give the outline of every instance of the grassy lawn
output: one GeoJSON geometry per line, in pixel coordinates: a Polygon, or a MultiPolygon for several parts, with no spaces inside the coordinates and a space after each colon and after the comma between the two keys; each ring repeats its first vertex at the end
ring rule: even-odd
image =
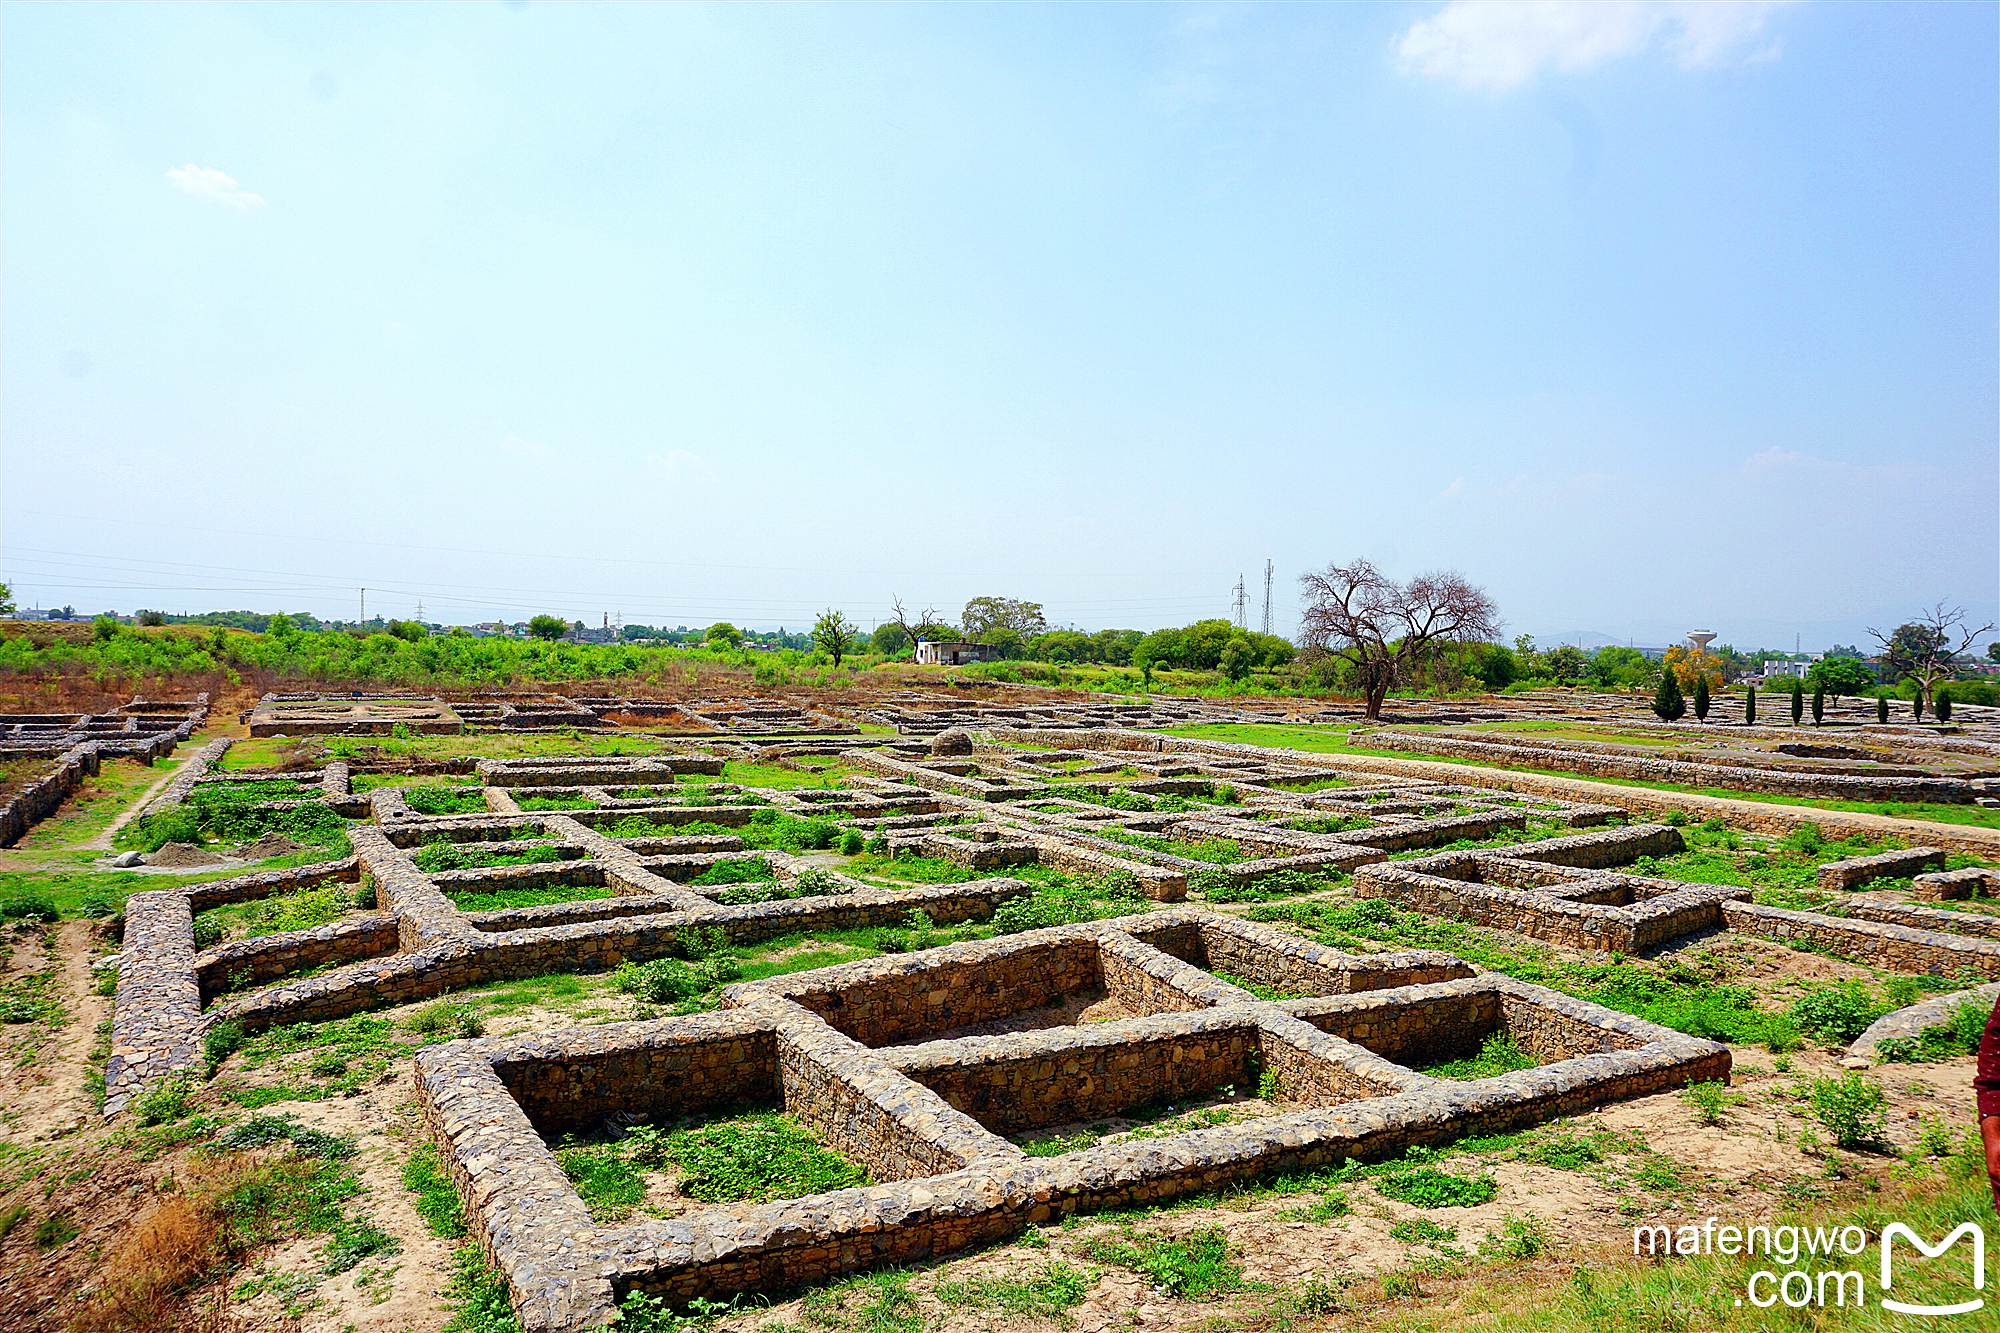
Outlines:
{"type": "Polygon", "coordinates": [[[725,763],[721,780],[747,786],[778,788],[809,788],[838,789],[841,778],[860,771],[832,761],[798,760],[803,770],[733,760],[725,763]]]}
{"type": "Polygon", "coordinates": [[[147,767],[132,759],[118,759],[105,762],[97,776],[86,779],[73,796],[53,816],[34,826],[14,849],[23,852],[51,851],[75,847],[99,835],[141,794],[179,764],[178,757],[147,767]]]}
{"type": "Polygon", "coordinates": [[[1476,767],[1586,781],[1612,787],[1642,788],[1714,797],[1988,828],[2000,828],[2000,810],[1980,806],[1903,802],[1866,802],[1800,798],[1718,786],[1697,786],[1606,777],[1474,759],[1367,748],[1347,743],[1348,728],[1251,724],[1202,724],[1160,729],[1163,734],[1329,754],[1347,754],[1476,767]]]}
{"type": "Polygon", "coordinates": [[[597,736],[581,733],[544,735],[488,734],[452,736],[419,736],[404,740],[387,737],[326,737],[328,759],[366,758],[371,750],[378,749],[390,756],[429,759],[636,755],[660,753],[661,741],[645,736],[597,736]]]}

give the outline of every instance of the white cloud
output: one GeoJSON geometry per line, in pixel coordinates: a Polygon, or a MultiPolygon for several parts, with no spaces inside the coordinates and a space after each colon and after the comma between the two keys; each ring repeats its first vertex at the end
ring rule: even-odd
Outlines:
{"type": "Polygon", "coordinates": [[[169,170],[164,174],[172,186],[194,196],[241,210],[264,207],[265,201],[261,196],[243,189],[233,177],[219,170],[200,167],[190,163],[183,167],[169,170]]]}
{"type": "Polygon", "coordinates": [[[677,449],[662,455],[647,455],[647,466],[656,474],[671,482],[686,484],[710,481],[714,479],[714,474],[706,462],[698,455],[689,451],[677,449]]]}
{"type": "Polygon", "coordinates": [[[1683,68],[1707,68],[1735,58],[1766,58],[1773,52],[1769,44],[1747,53],[1743,50],[1760,36],[1770,11],[1795,0],[1453,0],[1440,12],[1411,26],[1395,43],[1402,69],[1476,89],[1505,92],[1545,73],[1581,70],[1639,52],[1664,39],[1683,68]]]}

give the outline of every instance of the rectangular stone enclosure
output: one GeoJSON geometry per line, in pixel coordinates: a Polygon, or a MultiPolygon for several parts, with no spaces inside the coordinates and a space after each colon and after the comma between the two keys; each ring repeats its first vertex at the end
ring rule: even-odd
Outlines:
{"type": "Polygon", "coordinates": [[[471,1231],[507,1279],[523,1329],[538,1333],[601,1327],[625,1292],[642,1289],[678,1302],[797,1287],[868,1267],[921,1260],[1002,1239],[1065,1214],[1175,1197],[1278,1171],[1326,1167],[1535,1123],[1621,1098],[1728,1075],[1727,1049],[1427,951],[1353,956],[1192,906],[1028,932],[728,987],[720,1012],[437,1045],[417,1055],[420,1099],[463,1200],[471,1231]],[[595,1225],[550,1151],[556,1137],[640,1119],[671,1120],[749,1108],[782,1108],[867,1172],[874,1183],[802,1199],[701,1207],[677,1218],[595,1225]],[[1057,1157],[1032,1157],[1002,1135],[1102,1116],[1269,1076],[1283,1113],[1174,1135],[1107,1141],[1057,1157]],[[1503,1031],[1539,1064],[1475,1082],[1429,1076],[1419,1069],[1468,1054],[1503,1031]],[[1209,968],[1295,998],[1269,1001],[1216,976],[1209,968]],[[1076,1021],[1085,1001],[1108,1021],[1076,1021]]]}

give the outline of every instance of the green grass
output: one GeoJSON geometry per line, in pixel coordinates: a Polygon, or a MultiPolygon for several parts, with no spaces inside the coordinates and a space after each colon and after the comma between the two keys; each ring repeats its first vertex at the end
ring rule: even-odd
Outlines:
{"type": "Polygon", "coordinates": [[[580,901],[591,901],[616,897],[612,890],[602,886],[558,886],[541,889],[497,890],[477,892],[446,889],[446,894],[460,910],[470,912],[494,911],[580,901]]]}
{"type": "Polygon", "coordinates": [[[860,771],[838,763],[828,762],[800,761],[805,772],[776,765],[731,760],[725,762],[720,780],[750,787],[840,789],[840,778],[860,771]]]}
{"type": "Polygon", "coordinates": [[[1017,1275],[978,1276],[960,1280],[942,1280],[935,1285],[931,1294],[943,1304],[958,1308],[997,1309],[1014,1318],[1053,1321],[1065,1327],[1071,1322],[1068,1311],[1080,1303],[1097,1276],[1088,1270],[1052,1257],[1036,1268],[1017,1275]]]}
{"type": "Polygon", "coordinates": [[[1415,762],[1452,764],[1571,779],[1604,785],[1641,788],[1723,798],[1988,828],[2000,828],[2000,810],[1978,806],[1901,802],[1861,802],[1802,798],[1735,788],[1689,785],[1603,777],[1582,773],[1481,760],[1373,748],[1348,744],[1348,728],[1223,723],[1189,725],[1158,729],[1165,734],[1311,752],[1401,759],[1415,762]]]}
{"type": "Polygon", "coordinates": [[[634,1131],[626,1140],[636,1160],[671,1164],[682,1170],[681,1193],[704,1202],[759,1202],[812,1195],[869,1182],[866,1171],[822,1144],[811,1132],[790,1116],[769,1111],[667,1132],[652,1130],[634,1131]]]}
{"type": "Polygon", "coordinates": [[[1536,1062],[1521,1050],[1512,1035],[1502,1032],[1488,1035],[1475,1055],[1430,1066],[1420,1071],[1435,1077],[1467,1081],[1487,1078],[1534,1067],[1536,1062]]]}
{"type": "Polygon", "coordinates": [[[189,752],[184,746],[179,756],[148,768],[132,758],[104,761],[98,774],[87,779],[54,814],[33,826],[12,850],[20,854],[72,849],[95,838],[136,802],[139,796],[173,769],[189,752]]]}
{"type": "Polygon", "coordinates": [[[869,879],[925,884],[969,882],[983,876],[943,858],[900,854],[893,857],[868,854],[855,858],[843,868],[843,872],[869,879]]]}
{"type": "Polygon", "coordinates": [[[1223,1295],[1245,1287],[1242,1269],[1232,1254],[1226,1235],[1218,1225],[1178,1235],[1154,1231],[1129,1231],[1118,1237],[1088,1237],[1077,1248],[1084,1259],[1114,1264],[1136,1271],[1175,1298],[1192,1300],[1223,1295]]]}
{"type": "Polygon", "coordinates": [[[580,1145],[561,1148],[555,1154],[556,1160],[595,1221],[608,1225],[628,1220],[645,1197],[645,1184],[637,1169],[618,1148],[609,1146],[580,1145]]]}

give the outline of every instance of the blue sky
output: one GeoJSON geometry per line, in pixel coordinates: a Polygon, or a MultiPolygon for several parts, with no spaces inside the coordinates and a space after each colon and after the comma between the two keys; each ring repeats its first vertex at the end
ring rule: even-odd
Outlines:
{"type": "Polygon", "coordinates": [[[5,5],[0,76],[4,572],[30,603],[103,607],[356,609],[458,622],[552,611],[593,622],[801,624],[829,604],[872,626],[894,595],[954,611],[975,594],[1039,600],[1056,621],[1145,628],[1227,613],[1239,573],[1259,619],[1263,562],[1275,562],[1277,629],[1293,624],[1299,570],[1364,554],[1398,575],[1455,567],[1494,594],[1513,634],[1593,630],[1650,641],[1702,626],[1736,642],[1852,642],[1941,598],[2000,615],[1996,6],[1989,4],[1430,3],[1372,5],[329,6],[5,5]]]}

